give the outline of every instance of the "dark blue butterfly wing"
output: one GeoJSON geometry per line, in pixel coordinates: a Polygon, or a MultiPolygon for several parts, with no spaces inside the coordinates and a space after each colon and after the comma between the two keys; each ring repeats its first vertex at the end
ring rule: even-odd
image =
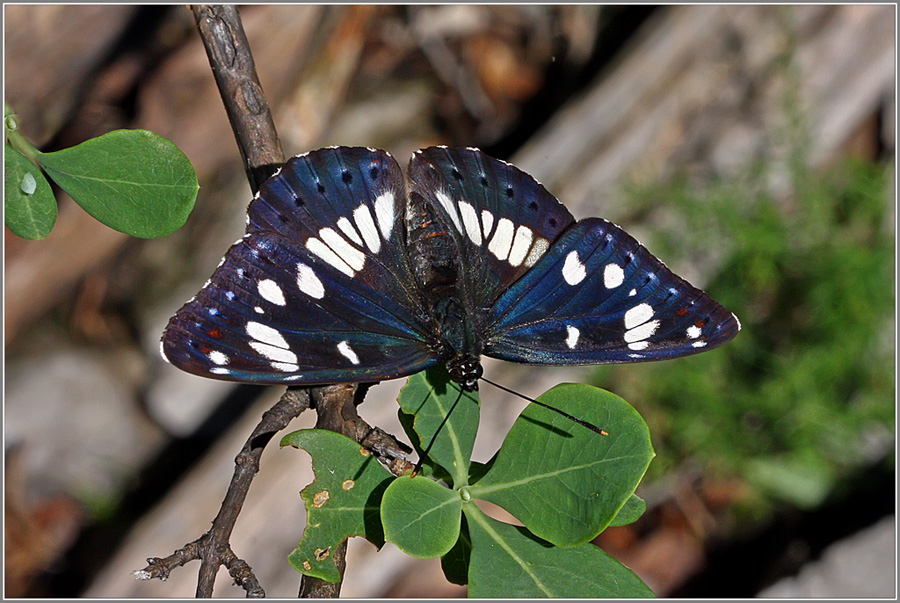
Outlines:
{"type": "Polygon", "coordinates": [[[741,328],[736,317],[704,293],[673,273],[634,239],[620,228],[602,219],[592,218],[579,222],[566,232],[535,266],[498,299],[490,311],[485,330],[485,355],[523,363],[566,365],[634,362],[681,357],[713,348],[730,340],[741,328]]]}
{"type": "Polygon", "coordinates": [[[411,195],[420,195],[434,208],[446,231],[454,236],[463,268],[459,285],[471,306],[471,311],[478,312],[491,306],[498,296],[531,268],[550,247],[560,234],[575,221],[568,210],[539,183],[530,176],[508,163],[489,157],[476,149],[452,149],[444,147],[431,147],[415,153],[409,165],[409,176],[411,195]]]}
{"type": "Polygon", "coordinates": [[[417,307],[419,299],[408,265],[403,237],[406,200],[406,188],[402,172],[395,159],[385,151],[358,147],[331,147],[293,157],[272,177],[265,181],[248,209],[248,232],[276,232],[292,239],[351,277],[411,307],[417,307]]]}
{"type": "Polygon", "coordinates": [[[180,369],[202,376],[243,382],[316,384],[390,379],[414,373],[440,360],[427,344],[428,334],[421,329],[419,320],[407,307],[347,275],[293,241],[273,232],[248,234],[228,251],[223,262],[203,289],[171,319],[162,340],[162,355],[180,369]]]}
{"type": "Polygon", "coordinates": [[[310,384],[382,380],[411,374],[441,359],[433,352],[434,342],[410,272],[404,241],[405,188],[399,167],[387,152],[353,148],[330,148],[295,157],[263,185],[248,210],[248,235],[232,246],[206,286],[172,318],[163,336],[162,350],[164,357],[183,370],[199,375],[235,381],[310,384]]]}

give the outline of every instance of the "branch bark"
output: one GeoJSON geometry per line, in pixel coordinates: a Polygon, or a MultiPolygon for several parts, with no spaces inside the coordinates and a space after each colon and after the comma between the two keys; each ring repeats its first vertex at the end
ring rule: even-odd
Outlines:
{"type": "MultiPolygon", "coordinates": [[[[411,452],[390,435],[365,423],[356,413],[357,387],[354,383],[312,388],[289,388],[278,402],[266,412],[235,459],[235,471],[221,507],[208,532],[165,558],[148,558],[148,567],[133,573],[140,579],[167,578],[171,570],[197,558],[201,560],[196,597],[211,597],[219,567],[224,565],[237,584],[244,588],[248,597],[264,597],[265,593],[248,564],[234,553],[230,545],[230,537],[252,481],[259,469],[259,460],[267,443],[294,418],[312,405],[318,412],[317,427],[338,432],[373,448],[380,458],[388,459],[393,470],[400,472],[409,465],[404,456],[411,452]]],[[[283,163],[284,157],[269,108],[258,79],[248,42],[236,6],[195,5],[191,7],[244,162],[252,192],[283,163]]],[[[303,576],[300,597],[339,597],[341,582],[329,583],[303,576]]],[[[334,556],[342,575],[345,567],[346,540],[335,551],[334,556]]],[[[365,390],[361,388],[359,402],[365,390]]]]}

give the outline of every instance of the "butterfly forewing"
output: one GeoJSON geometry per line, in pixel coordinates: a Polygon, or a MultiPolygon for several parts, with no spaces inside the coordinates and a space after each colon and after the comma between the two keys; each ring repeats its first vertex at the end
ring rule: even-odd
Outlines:
{"type": "Polygon", "coordinates": [[[427,345],[428,335],[420,330],[421,318],[395,300],[350,277],[291,240],[272,232],[249,234],[231,248],[207,285],[171,319],[163,338],[163,355],[175,365],[191,373],[222,379],[255,382],[301,382],[305,384],[377,380],[409,375],[439,360],[427,345]]]}
{"type": "Polygon", "coordinates": [[[551,246],[556,239],[574,220],[562,204],[529,175],[507,163],[490,157],[475,149],[452,149],[444,147],[431,147],[415,153],[409,165],[410,188],[434,207],[446,230],[455,238],[463,266],[461,287],[467,291],[476,308],[488,308],[501,292],[527,272],[551,246]]]}
{"type": "Polygon", "coordinates": [[[276,232],[291,238],[325,261],[349,276],[413,306],[417,303],[417,297],[406,259],[403,232],[406,192],[403,175],[395,159],[384,151],[355,147],[338,147],[318,150],[290,159],[276,175],[264,182],[248,209],[248,232],[276,232]]]}
{"type": "Polygon", "coordinates": [[[574,225],[530,271],[497,300],[489,315],[484,354],[518,362],[546,364],[592,364],[633,362],[685,356],[715,347],[731,339],[740,328],[736,318],[706,294],[674,274],[622,229],[604,220],[591,217],[574,225]]]}

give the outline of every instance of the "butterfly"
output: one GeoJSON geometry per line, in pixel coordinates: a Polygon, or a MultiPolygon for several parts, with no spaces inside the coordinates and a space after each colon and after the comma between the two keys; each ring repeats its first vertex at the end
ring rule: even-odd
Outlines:
{"type": "Polygon", "coordinates": [[[471,148],[432,147],[415,152],[408,166],[408,187],[398,162],[384,150],[333,146],[294,157],[262,185],[248,208],[246,235],[232,245],[208,282],[171,318],[160,342],[163,357],[181,370],[206,377],[259,384],[317,385],[344,382],[371,382],[407,376],[444,362],[453,380],[469,391],[477,389],[482,355],[520,363],[542,365],[580,365],[637,362],[681,357],[715,348],[736,336],[741,324],[731,312],[675,274],[618,226],[597,217],[578,220],[535,179],[512,165],[471,148]]]}

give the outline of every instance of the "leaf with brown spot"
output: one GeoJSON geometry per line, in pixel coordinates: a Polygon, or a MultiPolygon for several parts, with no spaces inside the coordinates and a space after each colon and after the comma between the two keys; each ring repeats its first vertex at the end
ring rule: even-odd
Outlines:
{"type": "Polygon", "coordinates": [[[302,430],[286,435],[280,444],[302,448],[311,455],[316,479],[301,492],[307,511],[307,526],[298,547],[289,555],[290,564],[301,573],[331,582],[341,580],[331,552],[343,541],[352,536],[363,536],[379,548],[385,543],[379,512],[382,495],[393,477],[372,455],[360,455],[358,443],[338,433],[322,430],[302,430]]]}

